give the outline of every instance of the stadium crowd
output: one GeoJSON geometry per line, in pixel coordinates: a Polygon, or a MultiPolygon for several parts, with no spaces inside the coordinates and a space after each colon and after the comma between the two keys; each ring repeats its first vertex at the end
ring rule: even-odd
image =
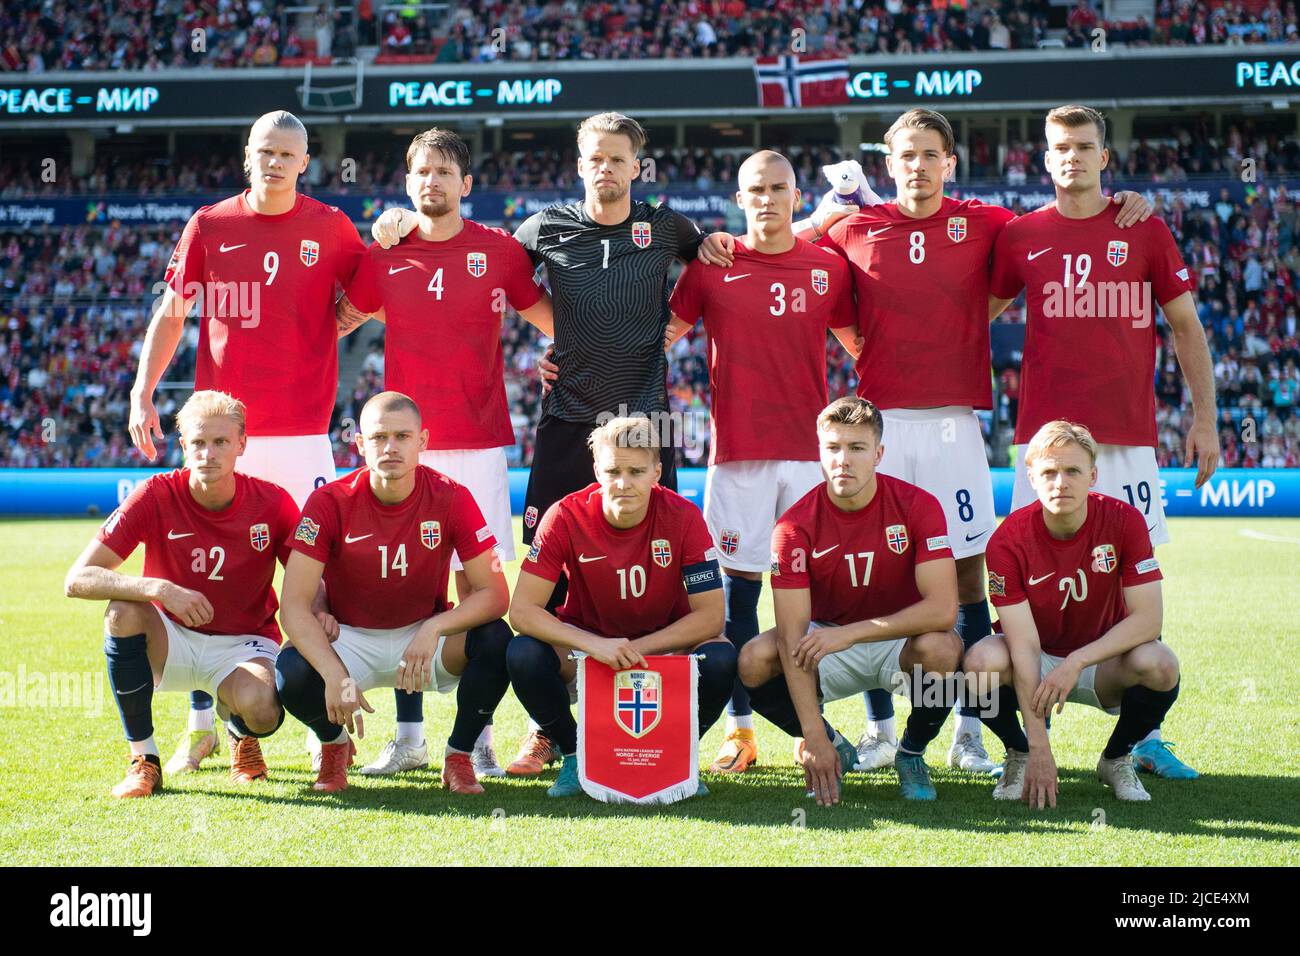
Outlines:
{"type": "MultiPolygon", "coordinates": [[[[129,394],[154,290],[183,224],[163,228],[79,225],[0,234],[0,314],[4,347],[0,360],[0,466],[143,465],[126,438],[129,394]]],[[[1272,202],[1262,192],[1243,205],[1223,196],[1209,209],[1156,206],[1175,233],[1188,264],[1199,276],[1198,303],[1214,359],[1226,466],[1300,467],[1300,328],[1296,327],[1300,285],[1300,204],[1283,190],[1272,202]]],[[[532,328],[510,315],[503,334],[508,401],[518,443],[510,454],[510,464],[529,465],[541,398],[535,365],[545,346],[532,328]]],[[[708,376],[704,334],[698,330],[674,346],[670,364],[670,406],[682,421],[685,464],[707,462],[708,376]]],[[[1162,325],[1156,376],[1160,464],[1181,464],[1190,417],[1190,399],[1162,325]]],[[[354,382],[337,406],[332,427],[340,466],[358,463],[345,438],[365,399],[382,387],[383,350],[373,346],[383,327],[368,324],[345,341],[346,355],[365,352],[354,382]]],[[[999,406],[989,423],[989,449],[1004,447],[1015,417],[1019,384],[1015,366],[999,368],[999,406]]],[[[199,327],[191,321],[165,382],[191,382],[199,327]]],[[[848,393],[856,383],[851,362],[833,341],[827,345],[831,395],[848,393]]],[[[163,389],[156,400],[166,424],[185,391],[163,389]]],[[[172,439],[165,443],[164,463],[180,464],[180,450],[172,439]]],[[[1024,317],[1017,304],[999,321],[1018,321],[1024,317]]]]}
{"type": "Polygon", "coordinates": [[[343,60],[356,56],[359,46],[379,47],[382,55],[462,62],[640,59],[775,55],[791,51],[794,30],[803,30],[808,52],[843,54],[1029,49],[1045,44],[1070,47],[1090,46],[1095,28],[1105,29],[1108,44],[1173,45],[1295,43],[1299,38],[1294,0],[1155,0],[1152,19],[1106,22],[1093,0],[1078,0],[1061,27],[1050,29],[1047,0],[993,0],[968,4],[962,0],[636,0],[588,3],[559,0],[502,3],[488,0],[449,5],[445,18],[419,4],[370,0],[320,4],[313,13],[288,0],[5,0],[0,5],[0,70],[35,73],[57,70],[146,70],[206,66],[241,68],[343,60]]]}

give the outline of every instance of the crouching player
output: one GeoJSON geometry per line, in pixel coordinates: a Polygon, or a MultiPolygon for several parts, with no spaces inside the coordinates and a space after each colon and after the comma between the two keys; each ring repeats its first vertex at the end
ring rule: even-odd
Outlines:
{"type": "Polygon", "coordinates": [[[954,695],[936,693],[957,671],[963,646],[954,628],[957,612],[957,578],[943,510],[934,496],[910,483],[876,472],[883,452],[881,415],[872,402],[847,396],[829,404],[816,419],[824,481],[793,505],[778,521],[772,537],[772,582],[776,627],[747,643],[740,656],[739,672],[755,710],[793,736],[804,738],[801,756],[807,782],[821,806],[839,802],[839,777],[857,763],[856,749],[823,720],[820,703],[879,689],[911,694],[913,706],[894,761],[904,799],[932,800],[936,797],[923,756],[926,747],[940,731],[954,695]]]}
{"type": "Polygon", "coordinates": [[[288,559],[287,543],[299,516],[290,494],[273,483],[235,472],[236,461],[246,446],[244,404],[225,393],[202,389],[192,395],[175,418],[187,462],[184,468],[152,477],[136,488],[108,518],[68,573],[64,592],[70,597],[107,601],[104,644],[109,676],[132,755],[125,779],[111,790],[115,797],[149,797],[162,788],[161,767],[153,735],[152,698],[155,691],[188,692],[195,687],[215,696],[227,716],[232,779],[241,784],[266,779],[267,771],[257,738],[273,734],[284,718],[276,695],[274,665],[281,637],[275,618],[277,602],[272,586],[276,560],[288,559]],[[143,575],[135,578],[115,571],[142,542],[145,547],[143,575]]]}
{"type": "Polygon", "coordinates": [[[995,800],[1025,800],[1037,808],[1056,805],[1057,771],[1044,722],[1054,705],[1059,713],[1068,699],[1119,715],[1096,771],[1120,800],[1145,801],[1151,798],[1137,777],[1129,755],[1134,745],[1159,726],[1179,694],[1179,664],[1173,652],[1159,640],[1162,624],[1161,574],[1141,512],[1128,503],[1089,490],[1097,481],[1097,443],[1085,427],[1057,419],[1041,427],[1027,446],[1024,464],[1039,501],[1013,512],[991,536],[987,554],[991,603],[997,608],[1000,632],[980,641],[968,651],[964,662],[969,681],[981,679],[1013,685],[1026,723],[1022,733],[1009,706],[1000,708],[995,720],[984,720],[1008,748],[1004,774],[993,792],[995,800]]]}
{"type": "Polygon", "coordinates": [[[558,798],[581,793],[577,757],[577,729],[566,686],[577,674],[569,651],[583,652],[616,670],[646,666],[644,655],[698,652],[698,729],[701,737],[717,719],[731,694],[736,674],[736,648],[722,635],[725,614],[720,570],[707,524],[697,506],[657,483],[661,472],[659,440],[648,418],[616,418],[595,429],[588,438],[597,482],[556,502],[545,513],[520,571],[510,609],[511,626],[519,633],[510,644],[507,656],[510,680],[522,705],[564,756],[560,774],[547,795],[558,798]],[[569,577],[566,598],[553,614],[546,607],[561,573],[569,577]]]}
{"type": "Polygon", "coordinates": [[[348,731],[365,734],[360,709],[373,712],[363,692],[377,686],[411,691],[457,692],[457,710],[441,774],[442,784],[454,793],[481,794],[470,756],[478,737],[508,688],[505,654],[511,634],[501,618],[509,605],[509,589],[493,551],[495,540],[468,490],[418,461],[428,439],[416,404],[402,393],[387,391],[372,397],[363,408],[356,442],[366,466],[313,492],[294,531],[282,591],[284,624],[292,642],[276,663],[276,684],[286,709],[315,733],[323,745],[315,790],[334,792],[347,788],[346,773],[356,750],[348,731]],[[455,609],[447,599],[452,552],[459,554],[471,591],[455,609]],[[331,641],[309,606],[322,580],[331,612],[338,621],[338,640],[331,641]]]}

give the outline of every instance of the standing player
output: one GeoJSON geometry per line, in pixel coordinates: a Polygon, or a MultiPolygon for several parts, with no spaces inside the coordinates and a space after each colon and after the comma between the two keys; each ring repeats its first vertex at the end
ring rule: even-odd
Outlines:
{"type": "Polygon", "coordinates": [[[558,797],[580,794],[577,754],[577,731],[566,686],[577,674],[569,651],[583,652],[615,669],[646,665],[644,655],[701,652],[698,674],[698,729],[701,737],[717,718],[734,686],[737,650],[721,633],[725,622],[718,565],[706,523],[696,506],[658,483],[661,471],[658,430],[648,419],[620,417],[594,430],[589,438],[597,481],[553,504],[544,515],[518,577],[510,612],[511,625],[519,632],[509,646],[507,658],[511,682],[521,703],[563,755],[562,771],[547,795],[558,797]],[[551,612],[552,593],[562,574],[568,574],[569,584],[563,604],[551,612]]]}
{"type": "MultiPolygon", "coordinates": [[[[632,201],[631,186],[642,168],[637,155],[646,143],[646,133],[634,119],[612,111],[588,117],[577,127],[578,169],[586,190],[583,202],[553,205],[523,222],[515,234],[537,265],[545,265],[554,305],[554,353],[560,376],[543,403],[525,501],[523,543],[530,546],[539,518],[553,502],[589,484],[593,462],[586,440],[597,425],[615,416],[644,413],[668,433],[665,340],[669,318],[667,277],[673,261],[690,261],[698,254],[712,262],[702,233],[692,221],[667,207],[632,201]]],[[[533,776],[559,756],[551,741],[531,730],[507,773],[533,776]]],[[[390,243],[414,224],[395,211],[384,214],[372,229],[378,242],[390,243]]],[[[661,447],[662,485],[676,489],[675,447],[666,439],[661,447]]],[[[561,576],[552,594],[552,610],[564,599],[566,580],[561,576]]]]}
{"type": "Polygon", "coordinates": [[[856,750],[822,718],[820,704],[871,690],[911,691],[913,706],[894,762],[905,800],[936,799],[923,750],[940,731],[950,705],[933,704],[935,684],[947,681],[959,666],[962,643],[953,629],[957,608],[956,574],[941,508],[933,496],[912,484],[875,472],[883,451],[883,419],[872,403],[856,396],[834,400],[817,418],[821,465],[827,480],[804,496],[780,518],[772,537],[772,580],[776,626],[745,645],[738,668],[756,711],[793,736],[804,738],[801,754],[807,781],[822,806],[838,802],[840,776],[855,764],[856,750]]]}
{"type": "MultiPolygon", "coordinates": [[[[460,202],[472,188],[469,146],[456,133],[434,127],[414,137],[406,153],[406,192],[418,214],[417,233],[387,250],[378,242],[369,248],[348,295],[340,300],[340,327],[350,331],[372,314],[386,325],[384,387],[413,397],[430,432],[428,448],[420,454],[420,462],[468,488],[487,519],[502,561],[515,560],[506,449],[515,442],[505,393],[501,327],[507,303],[547,336],[553,335],[550,298],[536,281],[530,256],[509,233],[461,218],[460,202]]],[[[422,696],[397,690],[397,733],[374,763],[362,769],[362,774],[391,774],[427,765],[422,696]]],[[[503,776],[492,749],[490,723],[474,749],[475,769],[482,775],[503,776]]],[[[458,596],[470,593],[458,554],[452,557],[458,596]]]]}
{"type": "MultiPolygon", "coordinates": [[[[219,391],[195,391],[175,417],[186,458],[185,468],[151,477],[139,486],[107,520],[71,568],[64,588],[68,597],[107,601],[104,647],[110,681],[132,755],[126,778],[112,790],[114,797],[149,797],[162,788],[162,770],[153,736],[152,703],[154,691],[188,691],[196,687],[215,695],[228,710],[232,779],[239,784],[266,779],[267,772],[257,738],[271,735],[284,719],[274,684],[274,663],[281,637],[275,618],[277,602],[272,586],[276,560],[285,561],[298,512],[290,496],[275,484],[235,472],[236,461],[246,448],[244,404],[219,391]],[[135,578],[115,571],[142,542],[145,547],[143,575],[135,578]]],[[[322,614],[318,626],[332,628],[332,621],[322,614]]]]}
{"type": "MultiPolygon", "coordinates": [[[[758,633],[758,604],[775,520],[822,480],[814,420],[827,403],[826,332],[828,326],[855,357],[858,335],[848,266],[840,257],[793,236],[792,213],[801,198],[792,166],[780,153],[763,150],[749,157],[738,170],[736,199],[747,218],[748,234],[736,243],[730,269],[691,262],[678,280],[669,304],[672,314],[667,337],[671,344],[702,318],[709,338],[711,443],[704,511],[723,568],[727,607],[726,635],[738,649],[758,633]]],[[[737,682],[728,710],[727,735],[711,771],[741,773],[758,760],[752,713],[745,687],[737,682]]]]}
{"type": "Polygon", "coordinates": [[[293,642],[277,660],[277,688],[287,710],[314,732],[322,744],[316,790],[333,792],[347,788],[346,772],[355,749],[348,731],[364,734],[359,709],[371,711],[363,692],[379,685],[410,691],[457,691],[457,711],[441,774],[442,784],[457,794],[481,794],[470,756],[476,741],[509,686],[504,657],[511,633],[501,618],[509,604],[508,586],[493,551],[495,540],[468,490],[418,462],[428,438],[415,403],[405,395],[387,390],[370,399],[363,408],[356,444],[367,465],[315,491],[309,499],[293,537],[282,589],[284,625],[293,642]],[[322,580],[340,631],[333,643],[311,611],[310,603],[322,580]],[[470,590],[454,609],[447,599],[452,551],[460,555],[470,590]]]}
{"type": "Polygon", "coordinates": [[[1023,458],[1038,500],[1012,513],[993,534],[987,553],[991,600],[998,609],[1000,633],[984,639],[966,654],[967,675],[991,678],[995,684],[1013,684],[1026,725],[1022,732],[1011,708],[999,709],[1007,729],[998,731],[1008,749],[1004,773],[993,793],[995,800],[1024,800],[1034,807],[1056,806],[1057,771],[1044,721],[1055,705],[1059,714],[1067,699],[1119,715],[1096,770],[1120,801],[1145,801],[1151,798],[1136,776],[1130,750],[1160,724],[1179,694],[1178,659],[1160,639],[1162,624],[1161,576],[1144,517],[1133,505],[1089,490],[1098,481],[1098,446],[1086,428],[1063,421],[1044,423],[1028,444],[1023,458]]]}
{"type": "MultiPolygon", "coordinates": [[[[937,497],[943,507],[958,575],[959,600],[958,629],[967,648],[990,632],[983,552],[995,522],[991,477],[976,409],[992,408],[987,301],[990,256],[1001,230],[1014,216],[1009,210],[973,199],[957,200],[944,196],[944,185],[957,168],[952,126],[940,112],[916,108],[901,115],[886,133],[887,166],[897,189],[897,200],[870,206],[834,224],[819,242],[846,257],[854,274],[863,346],[857,363],[858,393],[878,406],[892,436],[881,463],[881,472],[922,487],[937,497]]],[[[870,769],[891,764],[896,748],[892,698],[884,689],[867,695],[868,727],[859,744],[859,769],[870,769]]],[[[950,766],[975,773],[996,770],[983,747],[980,721],[974,713],[961,713],[948,756],[950,766]]],[[[1134,194],[1119,194],[1127,200],[1119,221],[1133,221],[1148,212],[1145,202],[1134,194]]]]}
{"type": "MultiPolygon", "coordinates": [[[[152,395],[180,341],[189,310],[199,302],[200,322],[195,388],[223,390],[246,403],[248,440],[240,471],[281,484],[300,507],[314,488],[334,478],[335,470],[328,430],[339,384],[334,307],[336,285],[350,283],[365,250],[355,228],[344,212],[296,192],[296,181],[309,163],[307,132],[295,115],[279,110],[265,115],[252,124],[243,163],[251,188],[216,204],[200,208],[188,222],[166,270],[166,287],[146,333],[131,399],[130,432],[134,445],[152,460],[156,455],[153,437],[163,437],[152,395]]],[[[166,767],[170,774],[192,770],[217,747],[211,697],[197,691],[191,698],[189,734],[166,767]]]]}
{"type": "MultiPolygon", "coordinates": [[[[1100,190],[1100,176],[1110,157],[1105,145],[1105,120],[1096,110],[1083,106],[1064,106],[1047,113],[1045,163],[1056,187],[1056,203],[1015,220],[999,237],[994,256],[990,313],[996,316],[1025,288],[1027,328],[1021,375],[1021,397],[1015,435],[1018,451],[1012,509],[1023,507],[1035,500],[1024,461],[1024,444],[1048,421],[1063,419],[1085,424],[1098,442],[1098,491],[1140,508],[1153,545],[1169,542],[1155,452],[1156,434],[1153,384],[1156,343],[1154,304],[1159,305],[1170,327],[1178,360],[1193,397],[1193,423],[1187,441],[1187,463],[1198,457],[1197,488],[1215,472],[1219,456],[1212,363],[1192,293],[1195,285],[1167,225],[1156,217],[1122,233],[1116,225],[1114,211],[1100,190]]],[[[1133,750],[1138,767],[1174,779],[1192,779],[1198,774],[1174,755],[1156,729],[1133,750]]]]}

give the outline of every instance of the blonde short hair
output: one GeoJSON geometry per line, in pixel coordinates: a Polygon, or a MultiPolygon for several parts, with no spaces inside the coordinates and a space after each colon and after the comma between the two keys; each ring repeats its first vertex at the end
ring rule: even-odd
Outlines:
{"type": "Polygon", "coordinates": [[[610,111],[587,117],[577,128],[577,141],[580,147],[582,138],[589,134],[597,135],[608,134],[623,135],[630,140],[634,155],[639,154],[647,142],[647,135],[643,127],[635,120],[623,114],[610,111]]]}
{"type": "Polygon", "coordinates": [[[955,151],[955,137],[950,122],[939,112],[923,108],[915,108],[904,113],[896,119],[884,136],[884,142],[892,151],[892,143],[896,134],[905,129],[931,130],[940,134],[944,155],[952,155],[955,151]]]}
{"type": "Polygon", "coordinates": [[[1095,126],[1099,135],[1099,147],[1104,147],[1106,140],[1106,122],[1102,113],[1095,109],[1087,106],[1076,104],[1071,104],[1054,108],[1046,114],[1045,126],[1054,124],[1072,129],[1091,124],[1095,126]]]}
{"type": "Polygon", "coordinates": [[[183,436],[208,418],[222,416],[232,419],[236,424],[241,435],[245,433],[246,407],[241,401],[224,392],[213,390],[201,390],[193,393],[178,413],[175,420],[179,432],[183,436]]]}
{"type": "Polygon", "coordinates": [[[658,460],[661,445],[656,429],[648,418],[637,416],[612,418],[592,431],[586,440],[594,458],[602,447],[619,448],[641,448],[650,452],[653,459],[658,460]]]}
{"type": "MultiPolygon", "coordinates": [[[[254,131],[259,124],[268,126],[272,129],[289,130],[300,134],[305,144],[309,143],[309,138],[306,127],[297,116],[287,110],[277,110],[261,115],[250,127],[246,145],[250,143],[254,131]]],[[[252,166],[246,155],[243,162],[243,168],[246,178],[251,182],[252,172],[252,166]]]]}
{"type": "Polygon", "coordinates": [[[1098,450],[1098,444],[1085,426],[1062,420],[1056,420],[1047,423],[1038,430],[1027,445],[1025,452],[1025,470],[1030,470],[1037,459],[1051,450],[1073,444],[1080,446],[1088,453],[1091,463],[1095,466],[1098,450]]]}
{"type": "Polygon", "coordinates": [[[833,401],[817,416],[816,427],[820,430],[830,425],[867,426],[873,431],[878,446],[883,438],[883,421],[877,407],[869,400],[855,396],[846,396],[833,401]]]}

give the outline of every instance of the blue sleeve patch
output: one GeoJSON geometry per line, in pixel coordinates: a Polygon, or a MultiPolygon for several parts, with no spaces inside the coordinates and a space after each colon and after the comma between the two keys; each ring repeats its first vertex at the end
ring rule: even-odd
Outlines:
{"type": "Polygon", "coordinates": [[[705,592],[722,587],[722,578],[719,564],[717,560],[710,560],[700,563],[683,567],[683,578],[688,594],[693,594],[705,592]]]}

